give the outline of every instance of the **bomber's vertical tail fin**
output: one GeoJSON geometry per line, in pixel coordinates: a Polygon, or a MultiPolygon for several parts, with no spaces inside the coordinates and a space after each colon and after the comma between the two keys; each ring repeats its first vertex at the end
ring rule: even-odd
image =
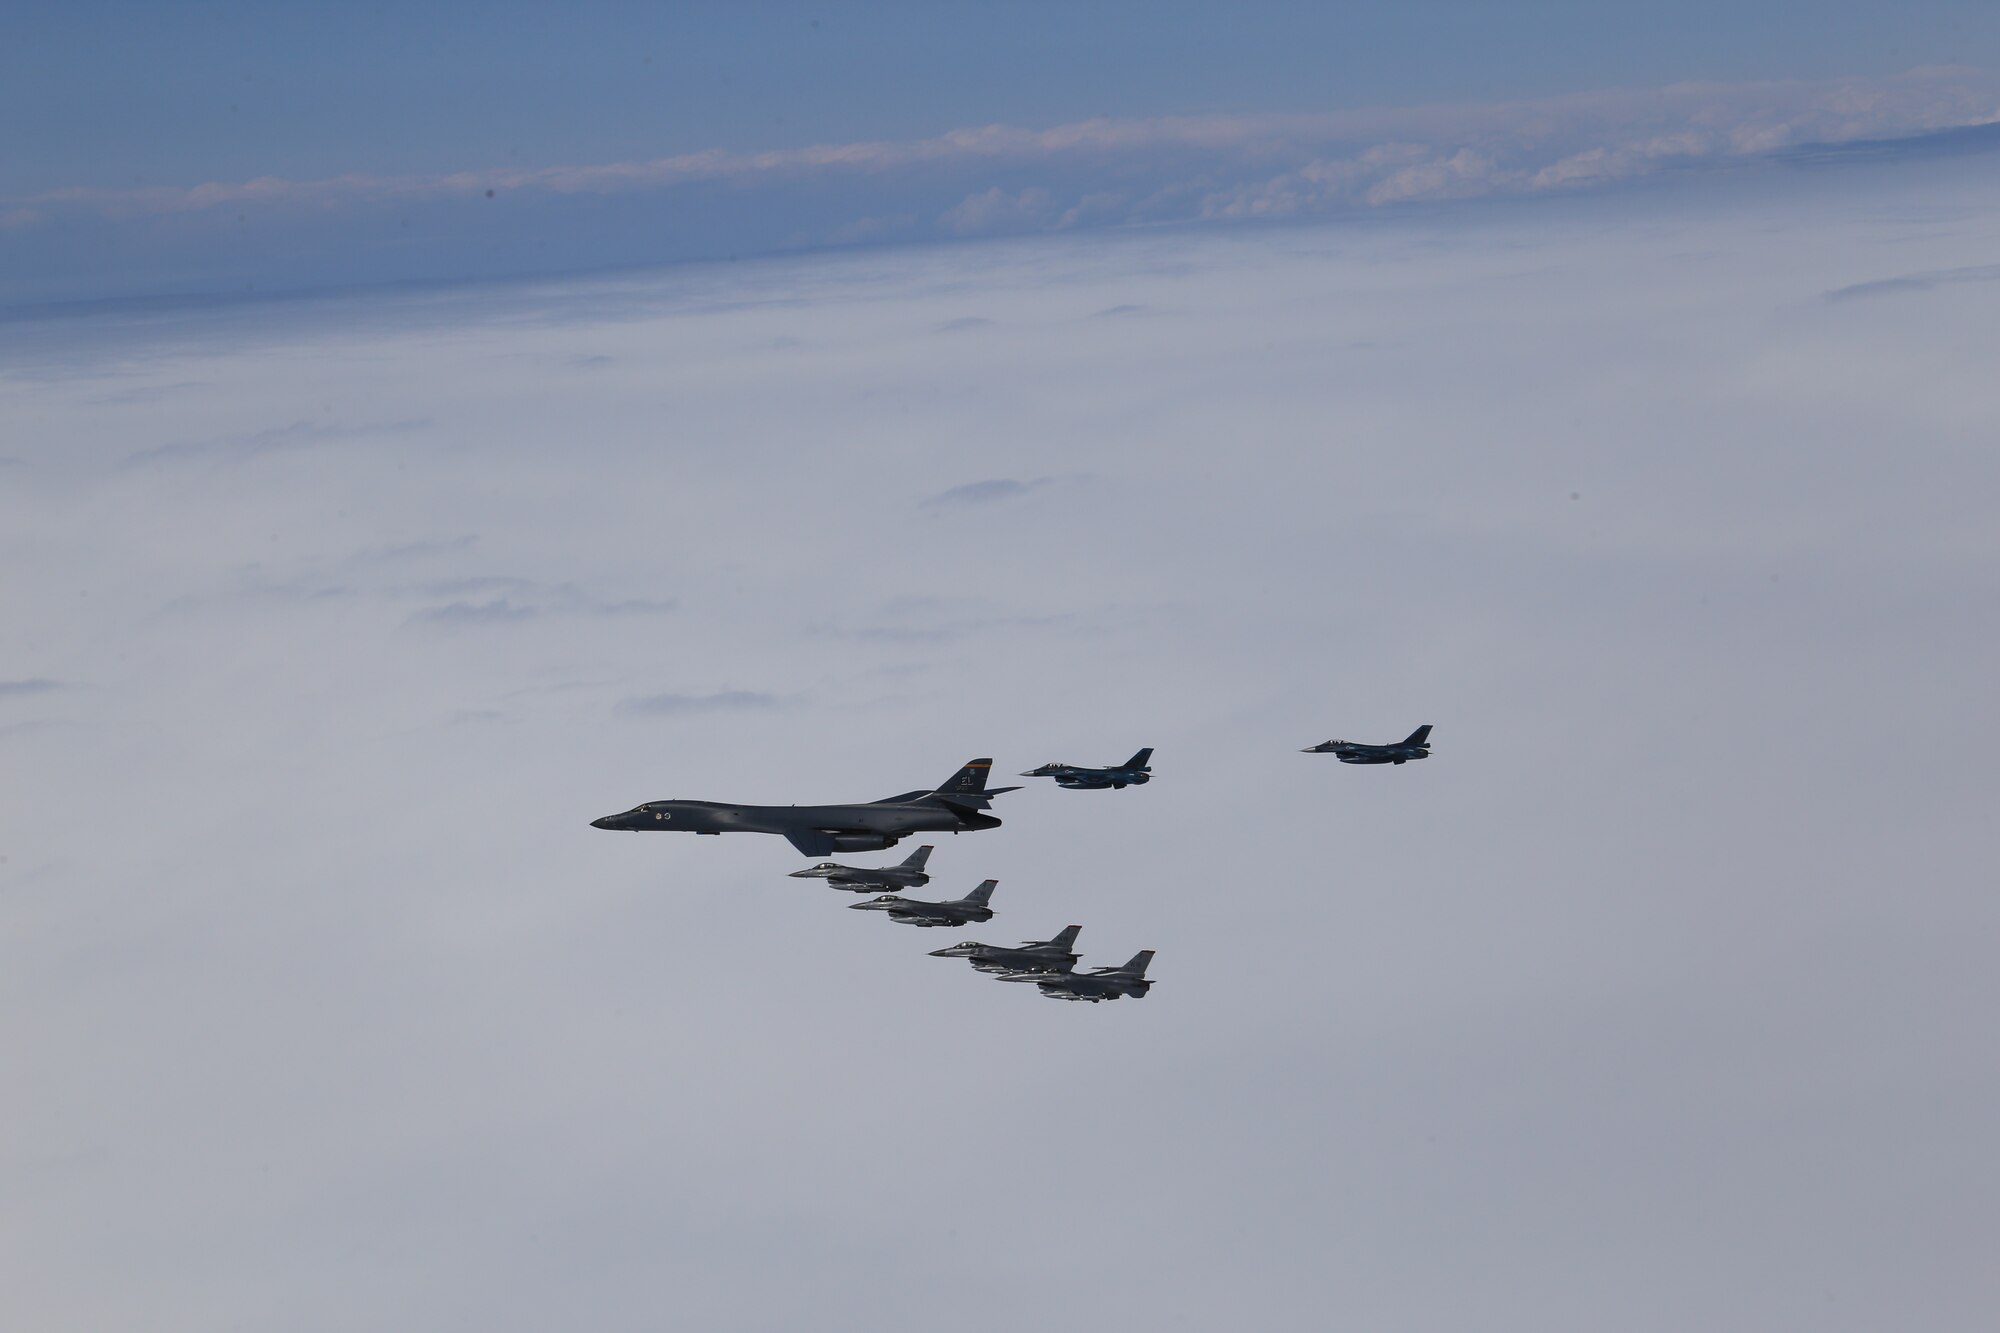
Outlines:
{"type": "Polygon", "coordinates": [[[1153,751],[1151,747],[1138,750],[1122,767],[1136,770],[1148,768],[1153,751]]]}
{"type": "Polygon", "coordinates": [[[955,795],[977,796],[985,794],[988,776],[992,763],[992,758],[979,758],[966,763],[952,777],[935,789],[937,793],[948,796],[955,795]]]}
{"type": "Polygon", "coordinates": [[[1423,746],[1428,744],[1428,738],[1432,728],[1432,724],[1426,724],[1417,728],[1402,744],[1416,746],[1423,746]]]}
{"type": "Polygon", "coordinates": [[[988,879],[983,881],[966,895],[962,901],[968,903],[976,905],[984,905],[989,901],[998,881],[994,879],[988,879]]]}
{"type": "Polygon", "coordinates": [[[900,868],[919,871],[923,870],[930,854],[934,849],[932,845],[922,845],[915,849],[901,864],[900,868]]]}
{"type": "Polygon", "coordinates": [[[1078,925],[1068,925],[1052,939],[1048,942],[1066,951],[1073,951],[1073,947],[1082,927],[1078,925]]]}
{"type": "Polygon", "coordinates": [[[1140,950],[1121,970],[1134,975],[1143,977],[1155,953],[1154,949],[1140,950]]]}

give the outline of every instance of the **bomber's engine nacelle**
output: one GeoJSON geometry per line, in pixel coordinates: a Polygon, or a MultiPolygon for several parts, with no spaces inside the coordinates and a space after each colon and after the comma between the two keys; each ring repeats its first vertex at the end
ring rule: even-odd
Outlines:
{"type": "Polygon", "coordinates": [[[888,835],[877,833],[841,833],[831,835],[833,849],[838,852],[849,852],[883,850],[894,846],[899,839],[888,835]]]}

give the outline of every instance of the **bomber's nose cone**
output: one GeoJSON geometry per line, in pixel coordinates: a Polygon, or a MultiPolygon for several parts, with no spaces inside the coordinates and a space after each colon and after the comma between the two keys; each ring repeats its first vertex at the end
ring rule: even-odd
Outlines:
{"type": "Polygon", "coordinates": [[[591,821],[591,827],[601,829],[611,829],[616,826],[611,822],[612,817],[606,816],[591,821]]]}

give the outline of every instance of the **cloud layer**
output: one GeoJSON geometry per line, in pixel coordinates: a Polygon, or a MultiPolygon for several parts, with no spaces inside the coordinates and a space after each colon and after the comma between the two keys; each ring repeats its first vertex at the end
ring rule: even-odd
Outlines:
{"type": "Polygon", "coordinates": [[[11,1322],[46,1333],[395,1329],[1016,1330],[1060,1317],[1098,1327],[1413,1330],[1976,1329],[1994,1310],[1996,908],[1989,863],[1999,653],[1994,284],[1936,279],[1989,266],[2000,183],[1984,160],[1737,179],[1720,188],[1376,214],[1365,223],[1056,236],[619,274],[588,281],[74,316],[4,325],[0,564],[7,608],[0,895],[0,1028],[12,1086],[0,1213],[11,1322]],[[792,802],[878,798],[945,778],[962,760],[1112,762],[1154,745],[1156,781],[1125,793],[1027,789],[998,798],[1004,828],[934,841],[939,895],[998,878],[992,941],[1080,926],[1087,965],[1158,949],[1152,997],[1098,1008],[1052,1004],[925,954],[927,936],[843,907],[781,839],[611,835],[587,821],[657,796],[792,802]],[[1296,750],[1331,734],[1389,739],[1435,723],[1426,764],[1359,771],[1296,750]]]}

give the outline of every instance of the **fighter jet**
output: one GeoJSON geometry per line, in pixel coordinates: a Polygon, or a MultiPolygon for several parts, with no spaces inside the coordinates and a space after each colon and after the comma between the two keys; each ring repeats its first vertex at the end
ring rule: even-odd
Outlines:
{"type": "Polygon", "coordinates": [[[893,922],[922,927],[959,927],[969,923],[989,921],[994,914],[988,903],[998,881],[987,878],[962,899],[940,902],[907,899],[894,895],[886,895],[864,902],[849,904],[850,910],[886,911],[893,922]]]}
{"type": "Polygon", "coordinates": [[[937,789],[912,791],[864,804],[803,806],[758,806],[680,799],[649,802],[590,822],[594,828],[631,831],[681,831],[712,835],[728,832],[753,832],[785,836],[803,855],[824,856],[836,852],[881,850],[892,847],[911,833],[928,831],[961,832],[999,827],[1002,821],[984,812],[993,796],[1019,788],[986,789],[990,758],[972,760],[937,789]]]}
{"type": "Polygon", "coordinates": [[[1144,999],[1152,984],[1144,975],[1154,955],[1153,950],[1142,950],[1120,968],[1094,968],[1087,973],[1072,972],[1056,975],[1023,971],[1009,972],[1000,978],[1005,981],[1037,984],[1042,995],[1067,1001],[1095,1003],[1127,996],[1144,999]]]}
{"type": "Polygon", "coordinates": [[[1069,925],[1050,941],[1026,941],[1013,949],[966,941],[932,952],[931,956],[967,958],[975,970],[990,973],[1066,973],[1073,967],[1079,956],[1072,950],[1081,926],[1069,925]]]}
{"type": "Polygon", "coordinates": [[[926,844],[921,846],[899,865],[871,869],[839,865],[830,861],[790,873],[789,877],[826,879],[832,888],[861,893],[890,889],[921,887],[929,882],[924,866],[934,846],[926,844]]]}
{"type": "Polygon", "coordinates": [[[1383,745],[1374,745],[1338,740],[1330,740],[1302,751],[1306,753],[1333,753],[1342,764],[1402,764],[1408,761],[1427,758],[1429,754],[1428,737],[1433,727],[1425,723],[1400,742],[1383,745]]]}
{"type": "Polygon", "coordinates": [[[1139,750],[1125,764],[1103,768],[1088,768],[1050,762],[1020,775],[1034,777],[1053,777],[1059,787],[1081,789],[1122,789],[1129,785],[1140,785],[1149,782],[1149,764],[1152,751],[1151,747],[1139,750]]]}

